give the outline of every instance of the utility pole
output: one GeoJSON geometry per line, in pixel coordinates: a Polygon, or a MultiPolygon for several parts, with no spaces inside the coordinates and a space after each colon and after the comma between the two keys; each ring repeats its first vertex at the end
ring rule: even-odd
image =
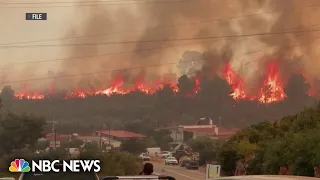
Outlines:
{"type": "Polygon", "coordinates": [[[100,149],[102,149],[102,132],[104,128],[105,124],[102,124],[100,132],[99,143],[100,149]]]}
{"type": "Polygon", "coordinates": [[[112,147],[111,144],[111,126],[109,125],[108,129],[109,127],[109,137],[108,138],[109,142],[109,146],[112,147]]]}
{"type": "Polygon", "coordinates": [[[53,137],[54,145],[54,149],[56,149],[56,134],[55,123],[54,125],[55,122],[54,117],[53,115],[52,124],[52,129],[53,137]]]}
{"type": "MultiPolygon", "coordinates": [[[[4,67],[1,67],[2,76],[1,74],[0,78],[1,76],[1,81],[2,87],[1,88],[5,87],[4,86],[5,76],[4,71],[4,67]]],[[[4,121],[5,117],[5,110],[4,105],[2,100],[2,107],[0,108],[1,112],[1,120],[4,121]]],[[[0,92],[1,94],[1,89],[0,92]]]]}
{"type": "Polygon", "coordinates": [[[99,145],[101,149],[102,137],[102,133],[103,127],[102,125],[99,135],[99,145]]]}
{"type": "Polygon", "coordinates": [[[54,149],[56,149],[56,130],[54,130],[54,149]]]}
{"type": "Polygon", "coordinates": [[[4,87],[4,83],[6,76],[4,70],[6,68],[2,67],[1,68],[1,77],[0,75],[1,79],[1,85],[2,83],[4,87]]]}
{"type": "Polygon", "coordinates": [[[70,159],[71,157],[70,147],[71,139],[71,135],[69,135],[68,138],[68,152],[70,159]]]}
{"type": "Polygon", "coordinates": [[[1,110],[1,116],[3,122],[5,119],[5,114],[4,110],[5,112],[4,107],[3,104],[0,110],[1,110]]]}

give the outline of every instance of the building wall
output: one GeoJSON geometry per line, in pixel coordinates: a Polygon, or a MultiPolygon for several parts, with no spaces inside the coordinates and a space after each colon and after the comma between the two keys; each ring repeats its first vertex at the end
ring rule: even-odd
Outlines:
{"type": "Polygon", "coordinates": [[[189,140],[193,139],[194,133],[193,132],[185,131],[183,133],[184,142],[188,142],[189,140]]]}
{"type": "Polygon", "coordinates": [[[184,140],[183,132],[183,128],[179,127],[172,129],[170,129],[171,134],[170,135],[172,139],[173,137],[174,142],[183,142],[184,140]]]}
{"type": "Polygon", "coordinates": [[[207,136],[211,137],[209,135],[202,133],[195,133],[194,131],[193,135],[193,139],[196,139],[198,137],[203,136],[207,136]]]}

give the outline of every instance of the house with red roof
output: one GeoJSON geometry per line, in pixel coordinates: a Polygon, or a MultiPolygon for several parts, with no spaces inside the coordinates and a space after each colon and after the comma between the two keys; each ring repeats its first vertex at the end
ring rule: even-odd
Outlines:
{"type": "Polygon", "coordinates": [[[49,144],[50,147],[60,147],[61,143],[62,142],[66,142],[70,141],[71,137],[70,135],[62,134],[55,133],[57,134],[51,133],[46,134],[44,137],[43,137],[37,140],[40,141],[47,141],[51,142],[49,144]]]}
{"type": "Polygon", "coordinates": [[[144,135],[132,132],[123,130],[104,130],[102,131],[96,131],[95,134],[100,137],[100,133],[101,135],[101,137],[108,138],[110,138],[112,140],[121,141],[126,139],[137,138],[141,139],[147,137],[144,135]]]}
{"type": "Polygon", "coordinates": [[[60,141],[69,141],[71,136],[66,134],[58,134],[58,133],[54,135],[54,133],[49,133],[47,134],[39,140],[46,140],[55,141],[53,140],[60,141]]]}

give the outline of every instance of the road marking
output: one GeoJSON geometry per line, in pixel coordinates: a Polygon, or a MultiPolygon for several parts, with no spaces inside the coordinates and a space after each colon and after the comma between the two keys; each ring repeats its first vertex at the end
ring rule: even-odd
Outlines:
{"type": "Polygon", "coordinates": [[[192,170],[192,172],[193,172],[200,175],[205,175],[205,173],[201,173],[195,170],[192,170]]]}
{"type": "MultiPolygon", "coordinates": [[[[181,170],[186,169],[178,166],[164,166],[166,167],[170,167],[170,169],[174,169],[181,170]]],[[[201,175],[205,175],[205,173],[202,173],[196,170],[188,170],[191,171],[194,173],[201,175]]]]}
{"type": "Polygon", "coordinates": [[[196,180],[200,180],[201,179],[197,179],[183,174],[173,171],[167,170],[166,168],[167,173],[168,172],[174,173],[187,178],[190,179],[196,180]]]}

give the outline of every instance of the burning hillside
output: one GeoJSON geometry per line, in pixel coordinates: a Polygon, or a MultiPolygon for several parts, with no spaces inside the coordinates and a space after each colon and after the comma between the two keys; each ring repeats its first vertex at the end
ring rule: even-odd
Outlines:
{"type": "MultiPolygon", "coordinates": [[[[81,9],[75,17],[82,16],[83,21],[66,28],[66,38],[56,39],[61,43],[47,44],[43,42],[27,46],[40,48],[49,47],[56,47],[56,51],[50,48],[50,53],[38,48],[36,52],[46,52],[39,57],[48,57],[48,60],[28,60],[34,57],[33,52],[21,56],[27,63],[5,68],[9,71],[2,78],[3,85],[7,85],[13,82],[24,82],[24,79],[53,79],[57,77],[73,77],[51,81],[37,81],[34,86],[27,84],[22,91],[17,91],[15,95],[17,99],[44,99],[52,94],[61,94],[66,99],[102,95],[111,96],[115,94],[127,94],[134,91],[139,91],[146,94],[152,94],[168,85],[174,93],[181,95],[194,95],[201,91],[202,77],[210,77],[218,76],[225,80],[230,86],[229,95],[236,100],[252,100],[264,103],[270,103],[280,101],[289,96],[285,90],[289,77],[298,72],[303,74],[313,88],[309,89],[309,93],[319,94],[319,56],[316,32],[309,31],[318,26],[317,20],[318,13],[315,0],[298,1],[286,0],[259,1],[249,0],[240,2],[226,1],[193,1],[181,3],[169,3],[160,5],[156,3],[140,4],[133,8],[129,6],[121,6],[111,11],[104,6],[92,6],[85,14],[81,9]],[[169,71],[176,75],[201,73],[191,78],[194,87],[182,92],[176,77],[154,79],[169,71]],[[164,64],[171,59],[177,60],[179,56],[181,61],[177,68],[172,66],[150,68],[150,64],[164,64]],[[118,72],[108,77],[103,73],[94,73],[118,69],[129,69],[133,67],[149,67],[143,69],[118,72]],[[244,69],[240,69],[235,66],[249,63],[251,64],[244,69]],[[45,91],[43,89],[51,84],[50,89],[45,91]],[[43,74],[50,70],[48,78],[43,74]],[[299,59],[294,56],[304,57],[299,59]]],[[[70,23],[63,24],[73,24],[74,19],[70,18],[70,23]]],[[[11,61],[13,57],[3,58],[11,61]]],[[[300,85],[289,87],[295,89],[300,85]]],[[[21,54],[15,52],[6,54],[21,54]]]]}
{"type": "MultiPolygon", "coordinates": [[[[232,92],[229,94],[236,100],[244,99],[247,100],[257,100],[262,103],[270,103],[279,101],[284,99],[287,96],[284,92],[284,83],[279,71],[278,64],[274,62],[271,62],[266,65],[266,71],[261,84],[257,89],[259,89],[254,93],[250,92],[246,92],[244,79],[235,71],[231,67],[229,63],[225,64],[220,73],[222,77],[230,86],[232,92]]],[[[94,90],[90,91],[86,91],[82,89],[77,89],[73,91],[66,93],[65,99],[76,98],[84,98],[88,96],[101,95],[111,96],[115,94],[127,94],[134,91],[138,91],[142,92],[146,94],[152,94],[166,86],[171,88],[174,93],[179,93],[177,81],[173,80],[160,80],[162,79],[155,80],[151,83],[145,82],[143,78],[139,77],[135,80],[134,84],[129,88],[125,88],[126,83],[121,75],[119,75],[114,78],[109,87],[94,90]]],[[[20,92],[15,95],[17,99],[44,99],[48,95],[55,93],[54,88],[51,88],[50,91],[43,93],[36,91],[30,92],[26,88],[24,92],[20,92]]],[[[200,89],[200,83],[201,76],[192,77],[194,86],[191,92],[187,93],[187,95],[192,95],[197,93],[200,89]]]]}

